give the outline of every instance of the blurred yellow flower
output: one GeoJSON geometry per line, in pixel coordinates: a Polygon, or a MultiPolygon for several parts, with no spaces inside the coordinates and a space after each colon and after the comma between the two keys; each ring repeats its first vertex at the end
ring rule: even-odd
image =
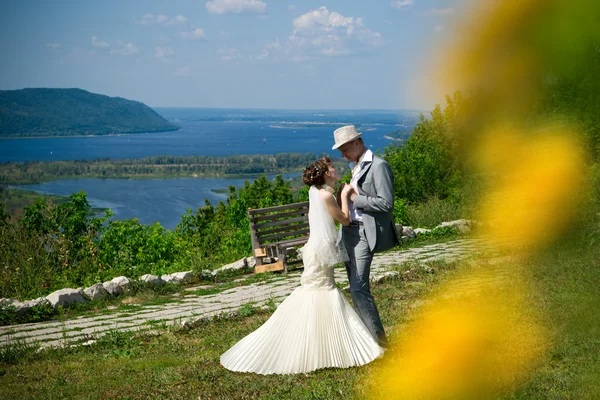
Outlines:
{"type": "Polygon", "coordinates": [[[482,199],[479,220],[484,223],[483,234],[495,241],[497,245],[519,246],[524,250],[534,250],[536,246],[546,243],[556,237],[568,222],[578,198],[577,191],[583,170],[583,153],[571,138],[576,137],[567,126],[553,126],[545,129],[530,129],[526,131],[507,128],[495,128],[483,136],[483,141],[476,151],[478,163],[478,170],[484,172],[492,181],[482,199]]]}
{"type": "Polygon", "coordinates": [[[502,268],[490,266],[469,271],[444,285],[420,312],[414,322],[408,326],[385,356],[379,371],[369,383],[370,397],[374,399],[409,399],[484,398],[515,383],[524,376],[545,347],[544,330],[532,319],[525,302],[518,267],[514,264],[508,268],[503,264],[502,268]]]}

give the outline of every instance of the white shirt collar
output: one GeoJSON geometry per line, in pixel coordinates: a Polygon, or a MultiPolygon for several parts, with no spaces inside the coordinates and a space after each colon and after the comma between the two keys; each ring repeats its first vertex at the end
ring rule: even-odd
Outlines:
{"type": "Polygon", "coordinates": [[[366,162],[372,162],[373,160],[373,152],[369,149],[367,149],[361,156],[358,161],[357,163],[353,162],[349,163],[350,168],[353,169],[357,165],[361,165],[366,162]]]}

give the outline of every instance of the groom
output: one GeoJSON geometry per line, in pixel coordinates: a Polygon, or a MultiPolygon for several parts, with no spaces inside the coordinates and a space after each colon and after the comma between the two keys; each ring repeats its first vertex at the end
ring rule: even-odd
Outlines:
{"type": "Polygon", "coordinates": [[[342,241],[349,255],[349,261],[345,263],[350,285],[351,294],[355,309],[364,323],[383,348],[388,346],[387,340],[382,323],[369,286],[370,268],[374,253],[390,249],[399,242],[392,213],[394,202],[392,170],[387,162],[365,147],[361,135],[352,124],[340,128],[334,131],[335,144],[332,149],[338,149],[344,158],[348,160],[352,169],[352,178],[350,183],[354,189],[350,197],[350,226],[342,226],[342,241]]]}

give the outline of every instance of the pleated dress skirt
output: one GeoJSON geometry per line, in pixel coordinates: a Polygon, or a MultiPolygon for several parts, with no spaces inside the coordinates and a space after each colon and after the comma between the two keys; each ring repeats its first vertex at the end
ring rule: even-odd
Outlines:
{"type": "Polygon", "coordinates": [[[258,329],[242,339],[221,356],[220,361],[225,368],[232,371],[262,374],[292,374],[309,372],[323,368],[345,368],[364,365],[381,356],[383,351],[366,327],[341,291],[335,286],[328,288],[309,288],[301,286],[293,291],[279,306],[271,317],[258,329]]]}

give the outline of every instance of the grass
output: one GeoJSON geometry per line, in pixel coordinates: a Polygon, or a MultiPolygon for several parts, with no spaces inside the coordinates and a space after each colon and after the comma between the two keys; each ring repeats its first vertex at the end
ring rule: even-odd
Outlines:
{"type": "MultiPolygon", "coordinates": [[[[162,330],[160,335],[112,331],[92,346],[49,350],[37,354],[33,347],[18,343],[0,351],[0,398],[23,399],[71,398],[76,399],[112,398],[209,399],[251,398],[274,399],[290,398],[303,399],[362,398],[366,396],[370,375],[384,366],[381,359],[360,368],[322,370],[307,374],[280,376],[231,373],[219,365],[219,356],[237,341],[263,324],[272,313],[247,304],[241,308],[238,318],[211,320],[192,330],[182,331],[167,328],[162,320],[148,325],[162,330]]],[[[600,326],[598,322],[600,275],[600,248],[585,248],[577,243],[563,243],[558,247],[547,249],[526,262],[531,291],[527,298],[537,312],[536,316],[548,329],[551,340],[550,348],[531,370],[526,380],[504,392],[498,392],[494,398],[511,399],[600,399],[600,326]]],[[[429,292],[464,268],[477,268],[477,263],[464,261],[456,262],[433,261],[425,263],[413,262],[390,266],[402,276],[372,287],[385,326],[392,341],[397,339],[429,292]]],[[[512,259],[508,257],[503,262],[510,263],[512,259]]]]}
{"type": "MultiPolygon", "coordinates": [[[[239,311],[239,317],[232,319],[220,319],[208,322],[199,328],[179,333],[171,329],[165,329],[161,336],[112,331],[92,346],[43,351],[39,354],[29,348],[15,349],[19,356],[3,360],[0,367],[5,372],[0,378],[0,397],[11,398],[126,398],[135,399],[158,398],[172,399],[199,398],[300,398],[351,398],[365,393],[364,379],[379,362],[360,368],[323,370],[304,375],[282,376],[261,376],[253,374],[237,374],[223,369],[219,363],[219,356],[237,341],[263,324],[272,312],[256,308],[251,304],[245,304],[239,311]]],[[[389,281],[373,288],[381,310],[384,323],[387,327],[410,308],[410,304],[424,292],[426,288],[454,268],[454,264],[439,264],[440,275],[417,272],[416,278],[427,282],[419,286],[400,280],[389,281]]],[[[153,328],[167,328],[160,320],[148,325],[153,328]]],[[[271,311],[275,307],[272,300],[271,311]]]]}

